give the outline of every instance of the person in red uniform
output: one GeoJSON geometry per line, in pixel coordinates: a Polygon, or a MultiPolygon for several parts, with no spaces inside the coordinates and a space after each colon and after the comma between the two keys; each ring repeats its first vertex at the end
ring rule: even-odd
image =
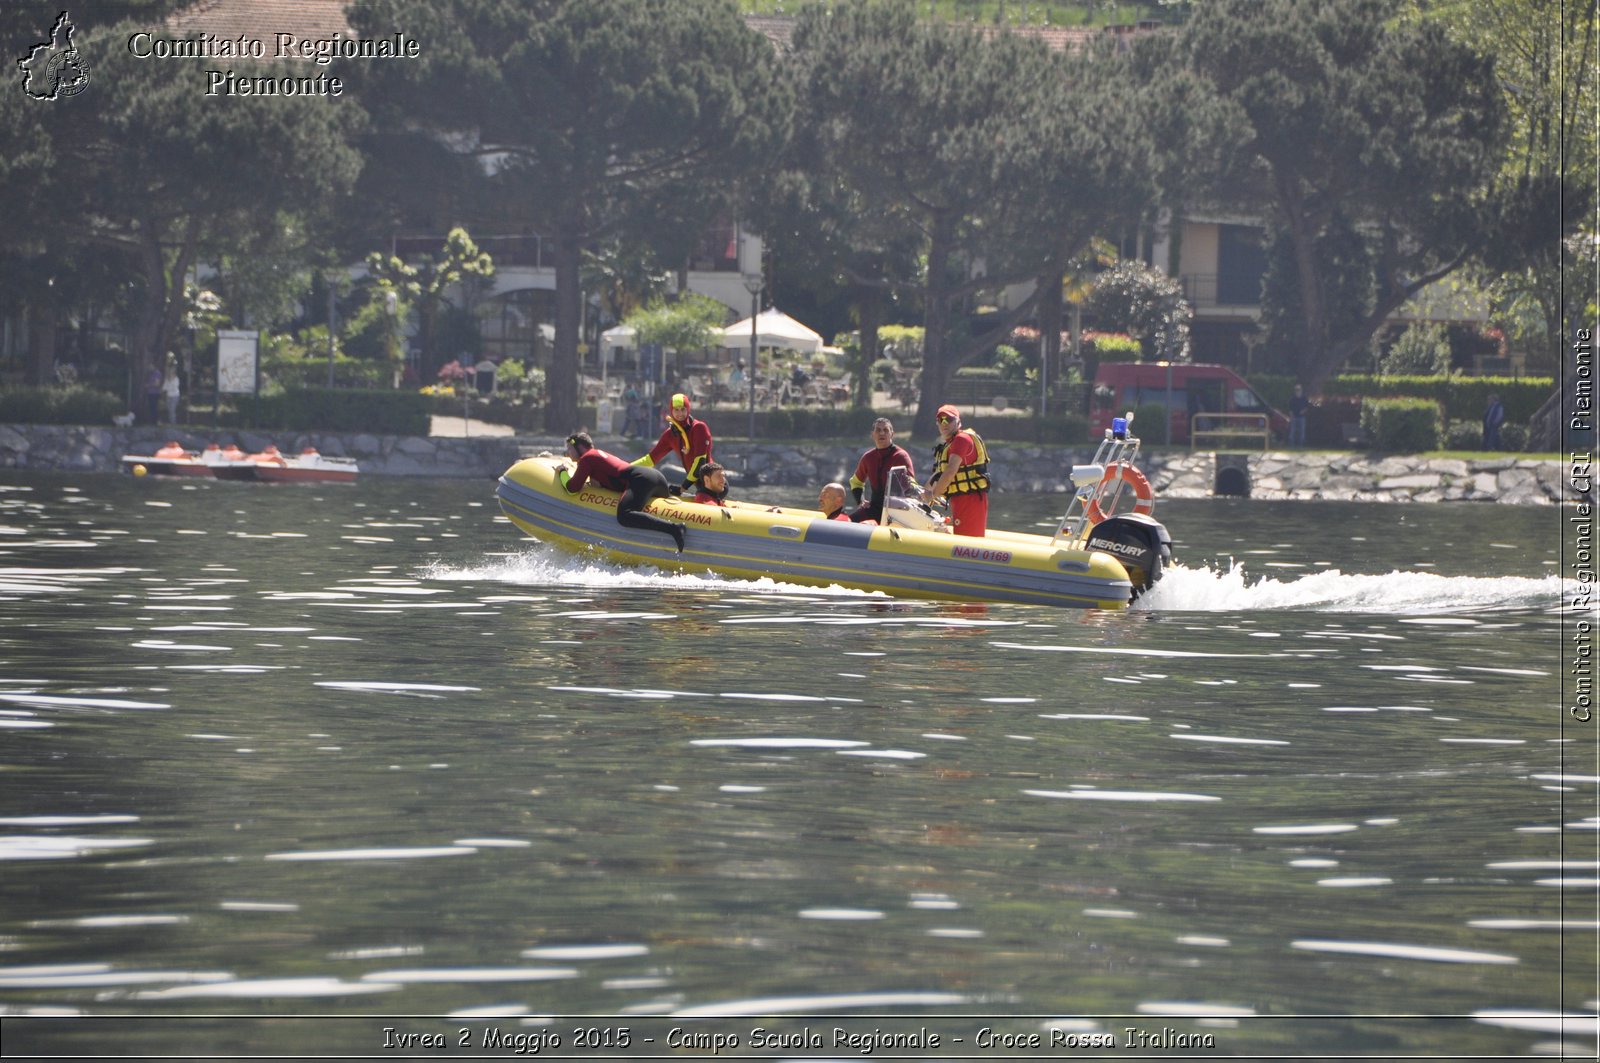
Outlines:
{"type": "Polygon", "coordinates": [[[693,500],[697,503],[726,507],[725,499],[729,489],[724,467],[713,461],[708,461],[702,464],[698,490],[693,500]]]}
{"type": "Polygon", "coordinates": [[[671,397],[667,413],[668,425],[648,454],[636,460],[633,464],[651,468],[669,454],[676,454],[686,473],[685,489],[697,489],[703,463],[711,460],[712,434],[707,423],[692,416],[687,395],[678,392],[671,397]]]}
{"type": "Polygon", "coordinates": [[[818,507],[827,520],[850,522],[852,518],[843,511],[847,496],[845,488],[841,483],[829,482],[822,487],[819,494],[818,507]]]}
{"type": "Polygon", "coordinates": [[[849,519],[859,523],[866,522],[881,523],[884,499],[886,495],[890,468],[905,467],[908,480],[914,481],[915,476],[913,460],[907,451],[894,443],[894,428],[890,419],[881,416],[872,425],[872,436],[874,447],[863,454],[850,481],[851,490],[858,505],[849,515],[849,519]],[[870,495],[862,502],[864,488],[870,488],[870,495]]]}
{"type": "Polygon", "coordinates": [[[569,494],[576,494],[590,481],[603,488],[621,492],[615,519],[624,527],[661,532],[673,538],[678,554],[684,551],[687,526],[642,511],[652,500],[670,495],[671,491],[665,478],[658,470],[628,463],[595,447],[590,436],[580,429],[567,438],[566,457],[575,463],[571,471],[563,467],[558,472],[558,479],[569,494]]]}
{"type": "Polygon", "coordinates": [[[954,405],[944,405],[937,410],[936,421],[942,441],[934,447],[933,481],[923,492],[921,499],[928,504],[942,497],[949,497],[953,530],[956,535],[980,537],[986,534],[988,480],[988,454],[985,444],[975,431],[961,427],[959,410],[954,405]]]}

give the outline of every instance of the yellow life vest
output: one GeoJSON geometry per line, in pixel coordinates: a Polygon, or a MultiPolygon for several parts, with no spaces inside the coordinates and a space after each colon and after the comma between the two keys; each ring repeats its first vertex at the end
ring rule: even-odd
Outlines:
{"type": "MultiPolygon", "coordinates": [[[[974,445],[976,461],[962,465],[945,493],[951,495],[985,492],[990,488],[990,482],[987,475],[989,459],[985,443],[976,432],[969,428],[962,428],[955,434],[968,436],[974,445]]],[[[948,455],[948,441],[941,440],[933,449],[932,482],[936,482],[945,472],[948,455]]]]}

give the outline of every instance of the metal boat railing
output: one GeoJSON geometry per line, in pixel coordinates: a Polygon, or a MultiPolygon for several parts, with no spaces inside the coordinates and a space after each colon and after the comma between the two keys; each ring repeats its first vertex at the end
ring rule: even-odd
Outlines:
{"type": "Polygon", "coordinates": [[[1091,463],[1072,467],[1071,478],[1075,491],[1051,541],[1052,546],[1064,543],[1081,543],[1086,540],[1090,524],[1088,516],[1091,503],[1098,503],[1102,513],[1112,514],[1129,479],[1120,477],[1110,480],[1108,490],[1106,471],[1120,465],[1132,466],[1140,448],[1140,439],[1130,433],[1134,415],[1131,411],[1121,418],[1113,418],[1112,427],[1107,429],[1091,463]]]}

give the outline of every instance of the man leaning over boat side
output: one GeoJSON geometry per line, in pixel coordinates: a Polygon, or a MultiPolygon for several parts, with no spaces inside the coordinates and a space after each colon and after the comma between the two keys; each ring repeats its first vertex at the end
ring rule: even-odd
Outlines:
{"type": "Polygon", "coordinates": [[[906,468],[908,481],[915,481],[914,462],[907,451],[894,443],[894,426],[888,417],[878,417],[872,425],[873,447],[862,455],[849,483],[857,506],[849,515],[850,520],[860,523],[868,522],[881,523],[883,506],[887,492],[889,472],[892,468],[901,467],[906,468]],[[863,488],[871,490],[863,503],[863,488]]]}
{"type": "Polygon", "coordinates": [[[628,463],[595,447],[587,431],[579,430],[568,436],[565,455],[575,464],[570,473],[564,466],[557,474],[558,480],[569,494],[576,494],[591,480],[601,487],[621,492],[615,519],[624,527],[661,532],[673,538],[678,554],[685,550],[686,524],[669,521],[642,511],[653,499],[669,496],[672,492],[664,476],[658,470],[628,463]]]}
{"type": "Polygon", "coordinates": [[[986,534],[989,482],[987,447],[976,432],[961,426],[960,413],[955,406],[946,404],[939,408],[935,419],[942,439],[933,449],[933,482],[921,493],[922,502],[931,503],[942,497],[949,497],[953,533],[961,536],[982,537],[986,534]]]}
{"type": "Polygon", "coordinates": [[[667,412],[668,425],[647,455],[633,461],[634,465],[653,467],[669,454],[676,454],[686,473],[685,490],[697,489],[703,464],[712,458],[712,434],[707,423],[694,417],[691,412],[687,394],[677,393],[672,395],[667,412]]]}

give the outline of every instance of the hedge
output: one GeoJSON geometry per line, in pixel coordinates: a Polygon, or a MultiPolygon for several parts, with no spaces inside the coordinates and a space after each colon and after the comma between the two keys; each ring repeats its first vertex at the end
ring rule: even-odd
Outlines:
{"type": "Polygon", "coordinates": [[[262,397],[256,400],[244,399],[228,419],[230,423],[265,429],[292,431],[321,430],[416,436],[429,436],[431,402],[429,397],[413,391],[308,388],[262,397]]]}
{"type": "Polygon", "coordinates": [[[26,387],[0,392],[0,423],[60,424],[75,425],[111,425],[113,417],[125,413],[127,408],[124,399],[110,392],[79,385],[63,387],[26,387]]]}
{"type": "Polygon", "coordinates": [[[1374,449],[1386,452],[1425,452],[1439,449],[1444,432],[1445,420],[1438,402],[1417,398],[1366,398],[1361,405],[1360,424],[1371,440],[1374,449]]]}
{"type": "MultiPolygon", "coordinates": [[[[1508,422],[1527,422],[1556,388],[1552,377],[1386,376],[1381,378],[1353,373],[1329,378],[1322,386],[1323,398],[1415,398],[1432,400],[1444,408],[1446,418],[1454,419],[1481,418],[1490,394],[1498,394],[1504,404],[1508,422]]],[[[1248,382],[1274,407],[1285,411],[1295,382],[1292,376],[1252,375],[1248,382]]]]}

